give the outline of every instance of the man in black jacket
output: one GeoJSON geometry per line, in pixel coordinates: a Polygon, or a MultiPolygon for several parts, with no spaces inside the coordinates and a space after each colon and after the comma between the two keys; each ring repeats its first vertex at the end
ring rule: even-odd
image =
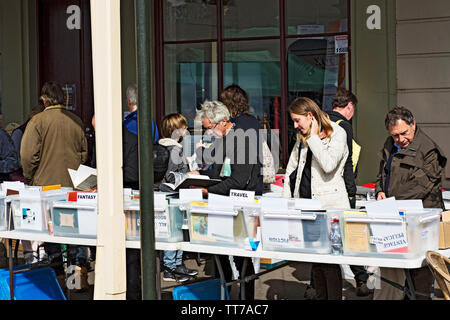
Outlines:
{"type": "MultiPolygon", "coordinates": [[[[347,142],[349,153],[344,169],[344,178],[351,208],[355,208],[356,204],[356,185],[355,181],[357,173],[353,169],[352,155],[353,151],[353,129],[350,121],[353,117],[356,106],[358,102],[357,97],[349,91],[340,89],[334,97],[332,104],[334,110],[328,113],[330,117],[331,121],[338,123],[347,133],[347,142]]],[[[364,267],[360,266],[350,266],[354,276],[357,285],[356,290],[356,294],[359,296],[366,296],[369,294],[369,290],[366,283],[367,283],[368,275],[364,267]]]]}
{"type": "MultiPolygon", "coordinates": [[[[231,189],[255,191],[255,194],[260,195],[262,192],[262,187],[261,168],[258,162],[258,132],[251,130],[251,127],[246,125],[244,118],[239,122],[235,123],[231,122],[229,111],[225,105],[218,101],[206,101],[202,106],[201,110],[197,112],[196,123],[201,122],[203,127],[211,134],[215,136],[216,140],[212,146],[205,150],[203,155],[204,163],[208,164],[206,169],[194,173],[207,175],[211,178],[222,178],[223,181],[207,189],[203,188],[203,194],[213,193],[228,196],[231,189]]],[[[232,270],[227,256],[219,255],[226,282],[232,281],[232,270]]],[[[250,300],[254,300],[254,281],[249,281],[245,287],[245,299],[250,300]]],[[[241,272],[244,261],[243,257],[233,257],[236,268],[241,272]]],[[[249,263],[245,273],[245,277],[255,273],[253,264],[249,263]]]]}
{"type": "Polygon", "coordinates": [[[223,181],[206,189],[202,188],[205,196],[209,193],[224,195],[229,195],[231,189],[255,191],[258,196],[262,193],[262,182],[260,168],[258,161],[258,154],[257,141],[259,133],[253,130],[245,130],[240,124],[231,122],[229,112],[225,105],[218,101],[207,101],[202,105],[202,109],[197,114],[197,121],[201,122],[203,127],[216,138],[214,144],[203,152],[203,162],[211,165],[206,168],[195,173],[209,176],[214,179],[222,178],[223,181]]]}

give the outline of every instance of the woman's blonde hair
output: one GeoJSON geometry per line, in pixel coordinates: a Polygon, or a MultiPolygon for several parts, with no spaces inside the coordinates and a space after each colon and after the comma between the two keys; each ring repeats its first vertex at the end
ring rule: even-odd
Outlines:
{"type": "Polygon", "coordinates": [[[162,121],[161,134],[162,138],[169,138],[173,139],[177,141],[180,139],[181,135],[181,131],[176,131],[178,130],[187,128],[187,121],[186,117],[179,113],[175,113],[165,116],[162,121]]]}
{"type": "MultiPolygon", "coordinates": [[[[305,116],[307,116],[310,112],[318,122],[319,132],[325,131],[327,137],[330,138],[333,130],[329,116],[324,112],[320,108],[314,101],[308,98],[304,97],[299,97],[292,102],[289,108],[289,113],[305,116]]],[[[299,131],[297,139],[302,141],[307,146],[306,140],[310,137],[311,133],[310,130],[305,136],[299,131]]]]}

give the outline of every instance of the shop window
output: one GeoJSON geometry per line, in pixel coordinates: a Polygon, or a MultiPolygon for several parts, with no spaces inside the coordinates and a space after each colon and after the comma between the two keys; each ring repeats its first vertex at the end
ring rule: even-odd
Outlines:
{"type": "Polygon", "coordinates": [[[263,127],[274,129],[279,129],[280,120],[279,116],[280,112],[281,83],[280,56],[280,40],[260,40],[256,41],[233,41],[224,43],[224,87],[233,84],[237,84],[243,88],[248,94],[249,98],[250,112],[259,120],[263,127]]]}
{"type": "Polygon", "coordinates": [[[279,1],[267,0],[244,0],[246,1],[233,0],[223,4],[223,34],[224,38],[243,38],[269,36],[280,36],[279,1]]]}
{"type": "Polygon", "coordinates": [[[190,40],[213,39],[217,38],[217,16],[216,1],[190,0],[163,0],[164,28],[165,41],[181,41],[190,40]]]}
{"type": "Polygon", "coordinates": [[[348,14],[348,0],[322,0],[318,1],[314,0],[286,0],[286,18],[287,34],[292,35],[304,35],[330,33],[348,32],[348,22],[347,18],[348,14]]]}
{"type": "Polygon", "coordinates": [[[181,44],[170,44],[165,46],[165,114],[180,112],[188,119],[189,127],[193,129],[196,111],[205,100],[217,100],[218,96],[217,56],[217,46],[214,41],[213,43],[181,44]]]}

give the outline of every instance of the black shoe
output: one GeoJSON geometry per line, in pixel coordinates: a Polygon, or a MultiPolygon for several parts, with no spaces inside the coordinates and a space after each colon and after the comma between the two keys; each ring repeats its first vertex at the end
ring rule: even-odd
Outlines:
{"type": "Polygon", "coordinates": [[[369,295],[371,293],[366,283],[362,282],[358,282],[357,284],[356,291],[356,295],[360,297],[364,297],[369,295]]]}
{"type": "Polygon", "coordinates": [[[184,275],[175,273],[174,271],[166,270],[165,270],[163,274],[163,280],[166,281],[175,281],[179,283],[183,283],[191,279],[189,278],[191,277],[184,275]]]}
{"type": "Polygon", "coordinates": [[[183,264],[178,266],[174,269],[174,273],[182,275],[186,275],[192,277],[194,277],[198,275],[198,271],[197,270],[189,269],[183,264]]]}

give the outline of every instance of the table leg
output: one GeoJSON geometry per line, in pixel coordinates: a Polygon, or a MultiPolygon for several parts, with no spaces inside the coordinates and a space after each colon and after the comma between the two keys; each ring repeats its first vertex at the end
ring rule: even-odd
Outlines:
{"type": "Polygon", "coordinates": [[[405,290],[405,294],[407,295],[410,300],[416,300],[416,294],[414,286],[409,269],[405,269],[405,272],[407,284],[408,290],[405,290]]]}
{"type": "Polygon", "coordinates": [[[225,290],[227,290],[226,285],[225,277],[223,271],[218,255],[214,255],[214,257],[219,273],[220,277],[221,289],[221,300],[225,300],[225,290]]]}
{"type": "Polygon", "coordinates": [[[241,296],[241,300],[245,300],[246,299],[245,294],[245,286],[246,278],[245,276],[248,263],[249,259],[250,259],[249,257],[245,257],[243,263],[240,275],[240,286],[241,296]]]}
{"type": "Polygon", "coordinates": [[[12,253],[13,255],[12,248],[12,239],[8,239],[9,243],[8,241],[9,260],[9,266],[10,284],[10,300],[14,300],[14,282],[13,275],[14,277],[13,270],[13,258],[12,253]]]}
{"type": "Polygon", "coordinates": [[[156,290],[157,300],[162,300],[161,287],[161,280],[160,256],[160,251],[156,251],[156,290]]]}

